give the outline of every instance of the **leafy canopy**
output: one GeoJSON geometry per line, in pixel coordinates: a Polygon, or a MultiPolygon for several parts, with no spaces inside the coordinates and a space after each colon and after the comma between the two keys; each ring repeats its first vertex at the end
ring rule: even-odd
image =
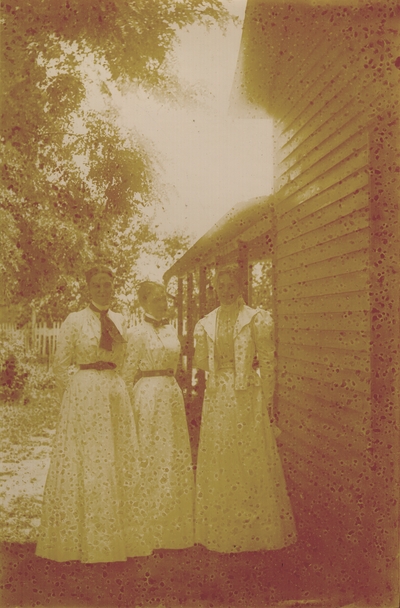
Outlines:
{"type": "MultiPolygon", "coordinates": [[[[180,87],[169,66],[168,57],[176,41],[178,30],[195,23],[225,26],[231,17],[219,0],[114,0],[7,0],[2,3],[1,124],[2,171],[0,221],[1,273],[3,292],[0,296],[3,302],[28,302],[48,317],[59,318],[79,300],[80,282],[84,269],[90,261],[100,258],[112,264],[123,281],[131,277],[142,246],[156,238],[148,223],[146,208],[157,203],[159,195],[154,161],[144,142],[134,134],[121,131],[111,110],[100,112],[88,104],[88,70],[95,65],[116,86],[139,85],[157,94],[176,93],[180,87]]],[[[108,85],[99,83],[105,93],[108,85]]]]}

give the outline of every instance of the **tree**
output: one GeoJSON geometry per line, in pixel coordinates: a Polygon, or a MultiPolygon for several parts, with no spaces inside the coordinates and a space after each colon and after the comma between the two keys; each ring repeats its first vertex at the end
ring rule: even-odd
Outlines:
{"type": "Polygon", "coordinates": [[[64,316],[68,301],[78,298],[79,278],[90,261],[99,258],[112,263],[122,277],[129,275],[140,252],[140,245],[155,238],[146,219],[145,208],[157,199],[156,177],[151,155],[135,134],[124,134],[116,125],[112,111],[100,113],[87,106],[87,65],[96,65],[103,75],[102,90],[107,92],[107,80],[123,87],[133,83],[147,88],[153,92],[176,95],[179,87],[169,66],[168,59],[179,29],[196,22],[224,26],[230,16],[219,1],[131,0],[64,0],[8,0],[2,4],[2,132],[1,143],[3,158],[1,194],[2,254],[8,258],[0,266],[6,297],[9,302],[29,301],[37,310],[46,310],[50,318],[64,316]]]}

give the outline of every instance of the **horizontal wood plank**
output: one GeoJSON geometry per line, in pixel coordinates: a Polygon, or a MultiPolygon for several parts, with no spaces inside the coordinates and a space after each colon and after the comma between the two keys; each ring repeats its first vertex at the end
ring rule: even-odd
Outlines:
{"type": "Polygon", "coordinates": [[[366,434],[362,434],[348,424],[339,419],[326,420],[315,413],[312,414],[298,409],[289,401],[283,400],[281,405],[284,412],[279,419],[279,427],[290,431],[295,426],[298,431],[310,438],[311,445],[323,446],[328,443],[336,448],[349,451],[356,453],[365,451],[369,445],[369,440],[366,434]]]}
{"type": "Polygon", "coordinates": [[[332,137],[332,146],[334,147],[335,138],[339,136],[336,141],[340,143],[340,134],[344,137],[349,137],[360,129],[364,129],[368,121],[366,114],[360,111],[359,105],[354,103],[353,92],[343,88],[341,96],[333,97],[324,107],[317,125],[312,120],[300,126],[296,122],[297,130],[292,129],[292,136],[288,141],[287,134],[279,130],[277,125],[276,136],[278,147],[276,154],[276,160],[279,177],[292,166],[298,162],[299,157],[306,156],[324,148],[332,137]]]}
{"type": "Polygon", "coordinates": [[[337,199],[342,198],[367,184],[368,172],[367,166],[368,162],[368,149],[364,144],[363,147],[354,151],[349,150],[343,150],[344,155],[338,163],[332,164],[329,159],[324,159],[317,165],[304,172],[301,176],[279,189],[279,203],[276,207],[277,218],[279,218],[297,206],[335,186],[337,199]]]}
{"type": "Polygon", "coordinates": [[[358,271],[331,277],[321,278],[314,280],[305,281],[302,283],[294,283],[290,285],[277,286],[276,293],[278,299],[283,300],[297,298],[311,298],[315,296],[336,295],[343,293],[348,293],[352,291],[368,291],[368,285],[369,275],[367,271],[358,271]]]}
{"type": "Polygon", "coordinates": [[[350,485],[352,480],[357,479],[358,475],[364,474],[365,450],[354,446],[350,439],[348,448],[341,445],[321,439],[316,439],[312,432],[307,432],[304,428],[300,431],[294,423],[286,428],[284,424],[280,423],[282,430],[287,438],[281,437],[285,441],[285,445],[289,444],[293,446],[293,453],[296,460],[292,463],[293,468],[298,470],[298,462],[307,462],[310,477],[318,477],[323,476],[327,479],[335,480],[348,479],[350,485]]]}
{"type": "MultiPolygon", "coordinates": [[[[268,32],[268,36],[262,35],[259,29],[257,34],[262,40],[261,48],[267,52],[274,65],[272,79],[269,87],[271,102],[273,104],[279,101],[280,107],[284,102],[286,107],[282,107],[280,115],[286,115],[290,110],[294,99],[298,96],[297,81],[301,81],[302,87],[307,86],[308,81],[321,57],[325,57],[327,53],[332,46],[330,42],[331,36],[320,30],[314,33],[311,38],[304,36],[301,27],[297,27],[291,30],[291,38],[293,46],[289,47],[286,43],[286,31],[284,36],[278,29],[268,32]],[[290,92],[295,90],[295,96],[290,92]],[[287,95],[281,95],[284,90],[287,95]],[[294,47],[296,51],[292,52],[294,47]]],[[[267,18],[268,24],[271,20],[270,14],[267,18]]],[[[259,28],[263,27],[260,23],[259,28]]]]}
{"type": "MultiPolygon", "coordinates": [[[[304,235],[279,247],[275,268],[277,272],[284,272],[288,270],[332,258],[339,252],[345,254],[362,249],[368,249],[370,242],[370,234],[369,227],[367,226],[354,232],[346,232],[353,227],[354,218],[349,218],[347,225],[342,221],[339,220],[335,225],[330,224],[329,228],[314,231],[307,233],[308,238],[304,235]],[[296,251],[287,255],[284,254],[295,249],[296,251]],[[338,234],[342,236],[335,236],[338,234]]],[[[367,223],[368,210],[365,210],[365,214],[362,214],[362,220],[359,216],[355,222],[358,226],[362,223],[367,223]]]]}
{"type": "Polygon", "coordinates": [[[325,398],[316,396],[317,395],[302,392],[296,388],[290,388],[282,385],[278,385],[276,395],[277,400],[276,405],[279,419],[290,415],[287,410],[288,404],[303,413],[304,416],[314,416],[328,423],[336,423],[344,425],[360,435],[366,436],[370,436],[370,419],[369,412],[360,412],[350,408],[336,401],[330,401],[325,398]]]}
{"type": "MultiPolygon", "coordinates": [[[[341,349],[329,347],[299,345],[292,343],[287,344],[279,340],[277,345],[278,349],[278,358],[283,357],[293,358],[300,361],[321,363],[339,369],[356,370],[365,373],[370,373],[370,351],[348,350],[344,351],[341,349]]],[[[279,337],[279,321],[278,324],[277,333],[279,337]]]]}
{"type": "Polygon", "coordinates": [[[346,388],[337,387],[332,384],[319,380],[308,378],[304,378],[295,374],[287,374],[283,377],[279,377],[277,386],[278,394],[286,398],[290,398],[285,394],[279,391],[284,387],[290,390],[296,390],[302,393],[314,395],[319,398],[339,404],[346,408],[355,410],[363,416],[368,414],[371,408],[370,399],[362,392],[346,388]]]}
{"type": "Polygon", "coordinates": [[[346,312],[340,313],[324,313],[304,314],[278,315],[276,318],[276,327],[288,329],[325,330],[358,331],[367,331],[370,327],[370,312],[366,311],[346,312]]]}
{"type": "Polygon", "coordinates": [[[326,226],[362,209],[368,208],[369,202],[368,185],[365,173],[350,177],[343,182],[337,183],[329,189],[312,197],[278,218],[277,227],[279,242],[287,242],[301,235],[326,226]]]}
{"type": "MultiPolygon", "coordinates": [[[[341,275],[361,271],[366,271],[369,266],[369,249],[363,249],[336,256],[333,254],[342,252],[338,246],[336,251],[332,251],[332,257],[313,263],[305,264],[296,268],[281,272],[276,272],[276,284],[278,288],[287,285],[319,279],[326,277],[337,277],[341,275]]],[[[302,255],[298,253],[299,263],[301,263],[302,255]]]]}
{"type": "MultiPolygon", "coordinates": [[[[298,180],[303,180],[305,176],[312,174],[317,178],[327,172],[331,167],[340,165],[345,158],[347,162],[355,162],[355,152],[360,151],[368,145],[367,133],[365,129],[360,129],[343,132],[341,129],[337,135],[330,138],[322,145],[304,156],[299,152],[297,158],[297,162],[288,167],[280,174],[276,175],[275,184],[275,188],[280,188],[285,186],[298,180]],[[353,153],[353,157],[348,161],[350,153],[353,153]]],[[[354,127],[354,120],[352,124],[354,127]]]]}
{"type": "Polygon", "coordinates": [[[328,330],[318,330],[296,329],[279,328],[279,341],[284,343],[302,345],[306,346],[327,347],[342,349],[359,350],[368,352],[369,348],[369,331],[352,331],[344,330],[340,331],[328,330]]]}
{"type": "Polygon", "coordinates": [[[310,362],[306,362],[292,358],[286,358],[281,355],[278,359],[277,372],[277,379],[280,384],[285,375],[295,374],[303,378],[309,378],[322,381],[331,384],[335,387],[347,388],[351,390],[356,390],[369,396],[370,390],[370,378],[369,374],[360,370],[351,370],[340,367],[328,366],[322,363],[310,362]]]}
{"type": "Polygon", "coordinates": [[[329,520],[329,526],[338,531],[344,526],[353,531],[358,528],[353,524],[360,521],[360,516],[364,511],[362,498],[368,493],[368,471],[364,463],[365,459],[360,455],[360,463],[353,467],[345,468],[335,465],[333,461],[329,469],[323,469],[314,463],[314,458],[310,458],[305,454],[300,455],[290,443],[289,436],[284,447],[285,473],[290,479],[290,483],[294,497],[306,495],[309,510],[318,514],[321,508],[320,514],[325,522],[324,528],[329,520]]]}
{"type": "Polygon", "coordinates": [[[339,46],[333,47],[331,42],[328,41],[327,51],[327,55],[318,58],[313,66],[310,60],[309,69],[307,75],[307,81],[303,81],[293,97],[290,111],[285,113],[281,122],[285,127],[284,132],[291,136],[296,129],[296,125],[302,126],[315,117],[326,104],[343,90],[352,85],[354,94],[356,94],[354,87],[357,87],[357,75],[351,70],[342,70],[343,56],[342,50],[339,46]]]}
{"type": "Polygon", "coordinates": [[[360,311],[368,309],[370,304],[370,300],[368,292],[364,289],[358,291],[354,291],[337,294],[324,295],[312,297],[292,298],[277,300],[276,307],[278,314],[285,314],[296,313],[307,314],[317,312],[331,312],[354,311],[360,311]]]}

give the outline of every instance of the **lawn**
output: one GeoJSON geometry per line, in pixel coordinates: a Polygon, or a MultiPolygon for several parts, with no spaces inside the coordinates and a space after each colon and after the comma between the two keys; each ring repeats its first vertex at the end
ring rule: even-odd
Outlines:
{"type": "Polygon", "coordinates": [[[28,399],[21,398],[16,402],[0,402],[0,429],[0,540],[20,543],[35,542],[40,518],[43,490],[48,467],[52,440],[57,422],[59,407],[54,388],[49,386],[39,391],[35,391],[28,399]]]}

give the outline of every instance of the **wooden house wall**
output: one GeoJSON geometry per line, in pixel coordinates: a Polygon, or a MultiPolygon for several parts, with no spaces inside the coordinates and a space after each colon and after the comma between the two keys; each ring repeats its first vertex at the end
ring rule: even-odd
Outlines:
{"type": "Polygon", "coordinates": [[[379,6],[358,11],[349,6],[316,8],[302,4],[251,2],[247,12],[243,47],[248,56],[245,77],[248,98],[264,107],[275,120],[274,157],[276,207],[275,268],[275,316],[277,343],[277,382],[276,397],[287,469],[302,518],[308,512],[317,536],[324,538],[326,547],[350,561],[351,548],[356,549],[357,560],[366,555],[366,529],[371,533],[370,516],[366,509],[372,488],[369,456],[372,445],[371,424],[374,418],[371,388],[373,384],[372,351],[373,342],[371,297],[376,289],[371,280],[371,237],[374,220],[371,203],[375,174],[381,174],[382,168],[371,159],[371,135],[379,124],[395,119],[394,109],[397,89],[394,83],[394,39],[399,31],[389,7],[384,14],[379,6]]]}

